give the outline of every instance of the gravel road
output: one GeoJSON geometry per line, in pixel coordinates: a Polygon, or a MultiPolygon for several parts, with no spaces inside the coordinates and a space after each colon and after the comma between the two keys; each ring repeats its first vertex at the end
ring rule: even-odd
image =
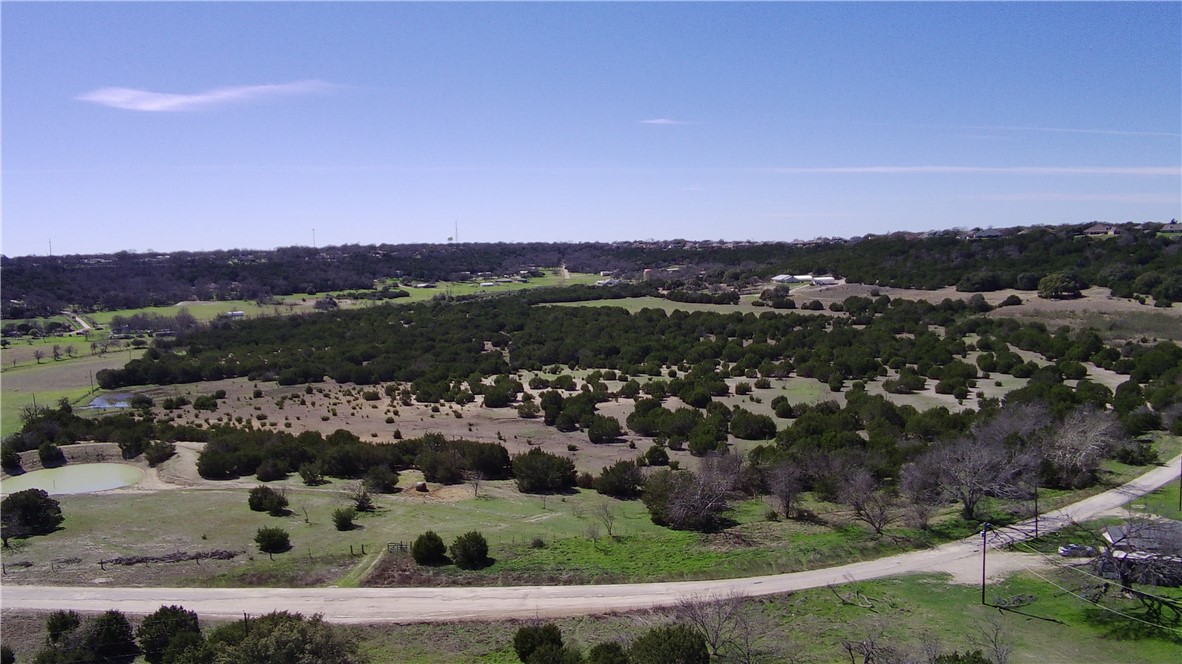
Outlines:
{"type": "MultiPolygon", "coordinates": [[[[248,613],[254,615],[280,610],[323,615],[327,621],[342,623],[403,623],[482,619],[549,617],[642,609],[672,605],[685,596],[719,596],[731,593],[759,596],[909,573],[948,572],[961,579],[967,569],[979,570],[981,539],[978,535],[934,548],[819,570],[769,576],[705,581],[608,585],[418,588],[196,588],[62,587],[7,585],[0,587],[0,606],[4,611],[69,609],[92,611],[115,609],[131,614],[149,614],[165,604],[180,604],[204,617],[233,618],[248,613]]],[[[1042,516],[1039,530],[1046,532],[1102,515],[1179,477],[1182,461],[1182,455],[1124,485],[1042,516]]],[[[1008,569],[1040,563],[1040,556],[998,552],[989,554],[988,560],[1008,569]]],[[[1027,523],[1008,528],[990,539],[992,546],[1027,537],[1032,525],[1027,523]]]]}

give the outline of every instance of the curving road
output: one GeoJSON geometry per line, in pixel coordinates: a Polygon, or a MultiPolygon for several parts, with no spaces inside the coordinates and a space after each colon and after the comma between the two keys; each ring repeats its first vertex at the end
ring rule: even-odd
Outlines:
{"type": "MultiPolygon", "coordinates": [[[[252,588],[226,589],[189,588],[61,587],[9,585],[0,587],[0,605],[5,610],[49,610],[67,608],[88,612],[115,609],[132,614],[149,614],[165,604],[179,604],[206,617],[233,618],[248,613],[255,615],[281,610],[323,615],[327,621],[346,623],[400,623],[484,619],[547,617],[643,609],[672,605],[686,596],[722,596],[733,592],[751,596],[774,594],[908,573],[954,571],[970,566],[977,569],[981,553],[980,538],[975,536],[930,549],[825,569],[770,576],[704,581],[636,584],[457,588],[318,588],[296,589],[252,588]]],[[[1040,531],[1047,532],[1101,515],[1178,478],[1182,467],[1182,455],[1122,486],[1041,516],[1040,531]]],[[[1005,529],[990,545],[1027,538],[1033,522],[1005,529]]],[[[990,554],[990,561],[1004,557],[990,554]]]]}

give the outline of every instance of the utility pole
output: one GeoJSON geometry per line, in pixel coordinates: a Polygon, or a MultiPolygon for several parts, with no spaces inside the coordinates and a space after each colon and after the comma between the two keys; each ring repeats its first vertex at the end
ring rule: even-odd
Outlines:
{"type": "Polygon", "coordinates": [[[1038,479],[1036,476],[1034,484],[1034,532],[1035,538],[1039,538],[1039,517],[1038,490],[1039,486],[1038,479]]]}
{"type": "Polygon", "coordinates": [[[981,605],[987,605],[986,598],[986,554],[988,546],[987,539],[987,533],[991,526],[988,522],[982,524],[982,529],[981,533],[982,537],[981,579],[981,605]]]}

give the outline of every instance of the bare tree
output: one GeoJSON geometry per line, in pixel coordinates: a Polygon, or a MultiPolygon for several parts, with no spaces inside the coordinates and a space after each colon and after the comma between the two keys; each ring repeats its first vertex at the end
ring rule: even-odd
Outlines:
{"type": "Polygon", "coordinates": [[[56,361],[61,359],[62,352],[62,348],[60,344],[54,344],[52,348],[53,359],[56,361]]]}
{"type": "Polygon", "coordinates": [[[885,664],[899,662],[905,659],[897,650],[888,643],[885,637],[885,628],[880,622],[875,622],[867,627],[862,639],[842,639],[841,646],[852,664],[858,664],[859,659],[863,664],[885,664]]]}
{"type": "Polygon", "coordinates": [[[697,473],[685,471],[672,474],[673,484],[668,498],[667,510],[669,523],[675,527],[699,530],[707,530],[714,527],[721,515],[729,506],[729,501],[733,497],[740,478],[741,458],[736,455],[704,456],[697,473]]]}
{"type": "Polygon", "coordinates": [[[804,488],[804,473],[797,464],[785,460],[777,463],[768,471],[767,479],[768,489],[777,501],[785,518],[791,518],[795,501],[804,488]]]}
{"type": "Polygon", "coordinates": [[[1005,633],[1003,623],[998,619],[992,617],[985,621],[976,623],[977,634],[968,637],[971,644],[984,652],[989,659],[996,664],[1008,664],[1013,651],[1012,643],[1005,633]]]}
{"type": "Polygon", "coordinates": [[[909,526],[926,530],[930,524],[930,520],[944,500],[943,489],[940,485],[937,477],[915,463],[904,465],[900,474],[899,488],[907,503],[904,519],[909,526]]]}
{"type": "Polygon", "coordinates": [[[354,503],[354,508],[359,512],[372,512],[375,508],[371,494],[365,486],[363,482],[354,482],[344,487],[346,497],[354,503]]]}
{"type": "Polygon", "coordinates": [[[734,648],[740,635],[744,608],[745,596],[737,592],[732,592],[726,595],[692,595],[681,598],[674,609],[680,620],[693,626],[704,638],[712,656],[717,657],[725,650],[734,648]]]}
{"type": "Polygon", "coordinates": [[[67,345],[64,349],[65,354],[73,359],[76,353],[76,348],[72,345],[67,345]]]}
{"type": "Polygon", "coordinates": [[[877,535],[882,535],[884,530],[894,519],[893,511],[894,497],[881,488],[871,473],[864,468],[859,468],[852,472],[840,492],[839,501],[853,510],[854,518],[870,526],[877,535]]]}
{"type": "Polygon", "coordinates": [[[464,478],[472,488],[474,493],[474,497],[479,497],[479,492],[481,485],[485,478],[484,472],[480,470],[467,470],[463,472],[464,478]]]}
{"type": "Polygon", "coordinates": [[[33,355],[37,363],[40,364],[41,360],[45,357],[45,350],[38,348],[33,351],[33,355]]]}
{"type": "Polygon", "coordinates": [[[1094,482],[1101,462],[1119,448],[1132,442],[1113,412],[1100,410],[1089,404],[1076,409],[1065,418],[1062,424],[1048,437],[1043,446],[1043,455],[1053,468],[1056,485],[1064,487],[1085,486],[1094,482]]]}
{"type": "Polygon", "coordinates": [[[610,538],[614,537],[613,532],[614,524],[617,518],[617,512],[614,506],[608,501],[604,501],[597,504],[593,510],[594,515],[603,525],[608,537],[610,538]]]}
{"type": "Polygon", "coordinates": [[[935,446],[915,461],[916,471],[935,478],[943,490],[946,498],[962,503],[962,515],[967,521],[976,518],[979,502],[987,496],[1012,497],[1024,495],[1024,476],[1035,468],[1035,458],[1028,450],[1007,445],[1002,438],[988,437],[978,439],[963,437],[951,442],[935,446]]]}
{"type": "Polygon", "coordinates": [[[1105,528],[1105,536],[1096,535],[1094,539],[1100,554],[1091,562],[1096,575],[1117,580],[1117,584],[1102,583],[1082,590],[1093,602],[1101,603],[1114,589],[1119,596],[1138,601],[1148,623],[1176,627],[1182,625],[1182,601],[1138,588],[1143,585],[1176,587],[1182,585],[1182,565],[1178,562],[1182,557],[1182,529],[1173,522],[1142,515],[1128,517],[1122,524],[1105,528]]]}

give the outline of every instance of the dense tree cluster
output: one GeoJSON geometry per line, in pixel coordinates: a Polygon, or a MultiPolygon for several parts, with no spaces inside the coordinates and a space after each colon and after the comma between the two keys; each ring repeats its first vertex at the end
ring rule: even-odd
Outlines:
{"type": "Polygon", "coordinates": [[[343,430],[324,436],[314,431],[305,431],[298,435],[275,431],[218,427],[211,432],[209,441],[198,458],[198,472],[207,479],[226,479],[257,474],[266,465],[276,466],[285,473],[298,471],[314,481],[326,476],[347,479],[363,479],[378,492],[389,492],[397,480],[397,471],[412,468],[419,468],[429,482],[460,483],[466,471],[479,472],[486,479],[508,479],[511,471],[509,455],[501,444],[460,440],[447,440],[440,434],[430,433],[418,438],[377,445],[363,442],[353,433],[343,430]]]}

